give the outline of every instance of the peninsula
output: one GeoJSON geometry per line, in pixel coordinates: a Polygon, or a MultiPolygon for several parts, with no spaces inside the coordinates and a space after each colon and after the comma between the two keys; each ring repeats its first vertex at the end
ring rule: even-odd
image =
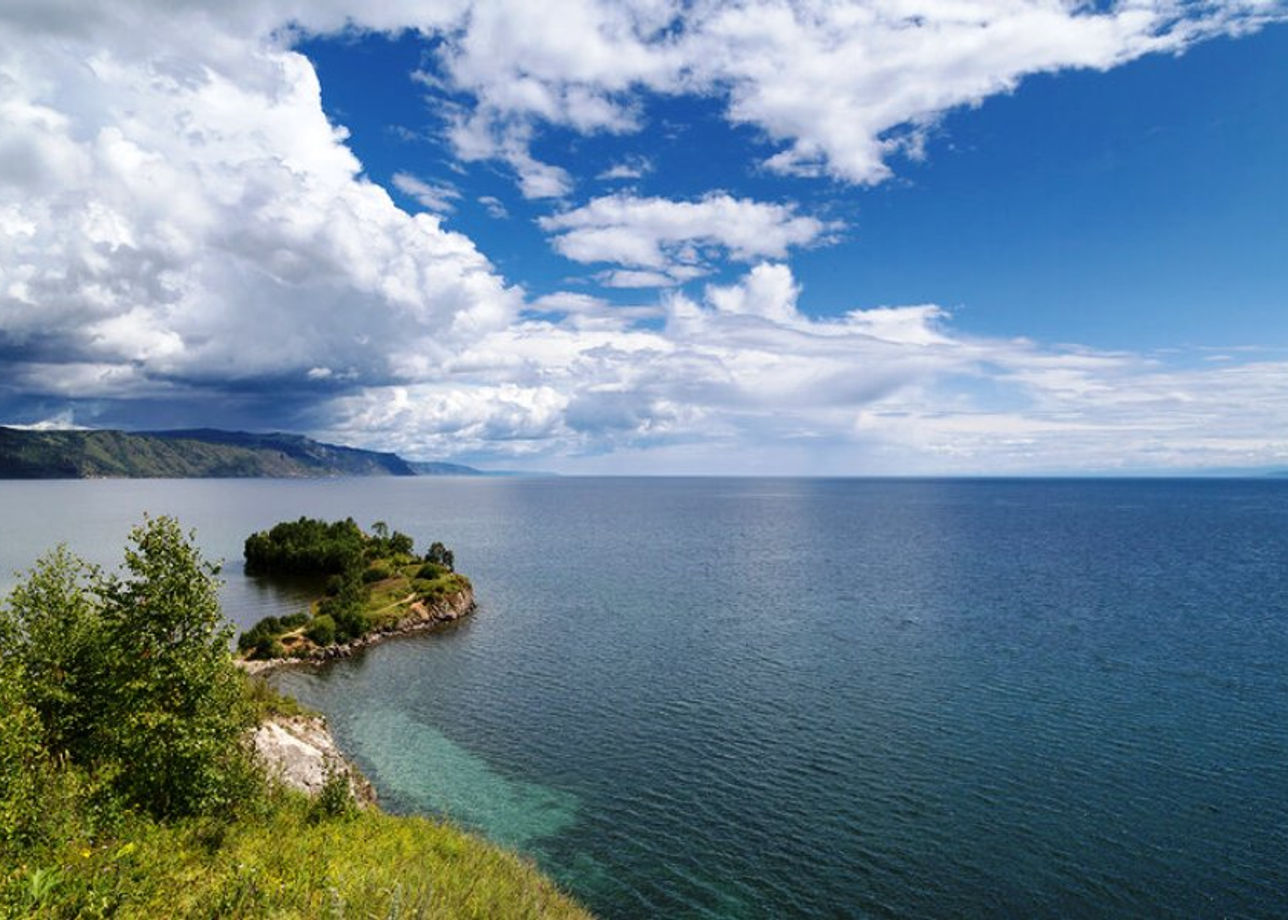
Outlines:
{"type": "Polygon", "coordinates": [[[378,521],[367,534],[351,519],[331,522],[303,517],[248,536],[244,549],[247,575],[311,576],[320,579],[320,596],[304,611],[284,617],[268,616],[238,637],[238,651],[243,668],[252,673],[289,662],[318,662],[351,655],[354,650],[392,636],[420,631],[461,618],[475,609],[471,581],[454,570],[454,553],[440,542],[434,542],[422,556],[416,552],[412,538],[378,521]]]}
{"type": "MultiPolygon", "coordinates": [[[[525,859],[430,817],[389,815],[374,806],[369,785],[346,762],[320,717],[233,666],[230,627],[218,607],[216,571],[174,519],[149,518],[131,532],[122,567],[114,573],[88,564],[60,546],[44,556],[0,605],[0,916],[49,918],[270,917],[294,920],[322,917],[510,917],[537,920],[589,920],[589,915],[525,859]]],[[[366,567],[341,566],[342,574],[392,562],[409,569],[407,538],[376,526],[368,536],[349,521],[329,525],[305,520],[252,537],[256,566],[291,566],[311,558],[350,560],[356,546],[366,567]],[[306,545],[272,537],[318,534],[325,538],[306,545]]],[[[435,566],[433,579],[401,573],[421,599],[459,594],[468,586],[451,569],[451,553],[440,546],[418,564],[435,566]]]]}

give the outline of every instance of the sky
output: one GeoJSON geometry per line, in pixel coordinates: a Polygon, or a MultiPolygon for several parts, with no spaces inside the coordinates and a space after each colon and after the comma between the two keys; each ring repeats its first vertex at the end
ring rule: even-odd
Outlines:
{"type": "Polygon", "coordinates": [[[996,475],[1182,472],[1288,464],[1288,2],[1005,0],[683,0],[559,0],[180,0],[9,0],[0,6],[0,425],[148,430],[193,426],[290,431],[409,457],[578,474],[996,475]]]}

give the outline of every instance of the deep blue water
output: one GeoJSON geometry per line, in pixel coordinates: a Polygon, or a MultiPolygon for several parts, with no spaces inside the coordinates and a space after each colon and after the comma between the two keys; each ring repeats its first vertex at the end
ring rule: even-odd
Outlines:
{"type": "Polygon", "coordinates": [[[1288,481],[923,481],[686,479],[408,480],[0,483],[0,564],[7,573],[59,538],[103,562],[117,558],[123,532],[145,510],[179,514],[213,555],[229,558],[226,608],[244,623],[299,600],[243,577],[236,560],[247,532],[299,514],[385,520],[424,543],[442,538],[477,585],[479,614],[454,630],[377,646],[355,661],[280,677],[282,686],[323,711],[393,810],[439,812],[530,855],[603,917],[955,917],[968,916],[1265,917],[1288,914],[1288,481]]]}

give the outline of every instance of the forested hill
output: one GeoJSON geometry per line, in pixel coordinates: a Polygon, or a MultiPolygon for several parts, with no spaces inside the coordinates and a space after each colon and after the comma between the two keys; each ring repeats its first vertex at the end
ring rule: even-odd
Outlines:
{"type": "MultiPolygon", "coordinates": [[[[327,444],[299,435],[279,433],[262,434],[204,429],[135,433],[107,430],[79,431],[33,431],[0,427],[0,478],[118,478],[398,476],[415,476],[419,472],[397,455],[327,444]]],[[[478,473],[467,467],[460,467],[459,474],[478,473]]]]}

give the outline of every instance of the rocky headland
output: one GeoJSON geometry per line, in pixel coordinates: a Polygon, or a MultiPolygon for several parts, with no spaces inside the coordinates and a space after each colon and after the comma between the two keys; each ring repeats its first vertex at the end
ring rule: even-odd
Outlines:
{"type": "Polygon", "coordinates": [[[263,659],[237,659],[237,665],[251,675],[261,675],[281,667],[297,665],[318,666],[334,660],[348,658],[362,649],[387,640],[439,628],[457,621],[474,612],[477,607],[472,586],[466,585],[454,593],[431,601],[422,599],[411,602],[404,616],[392,622],[375,627],[368,633],[345,642],[337,642],[313,648],[298,648],[286,656],[263,659]]]}

